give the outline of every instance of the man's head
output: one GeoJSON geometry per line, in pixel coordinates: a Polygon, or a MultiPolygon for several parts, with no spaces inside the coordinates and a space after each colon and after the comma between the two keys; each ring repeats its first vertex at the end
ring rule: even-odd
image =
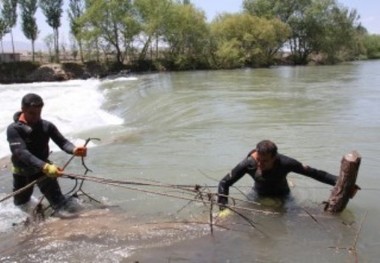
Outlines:
{"type": "Polygon", "coordinates": [[[42,107],[44,104],[42,99],[39,95],[32,93],[27,93],[22,99],[21,104],[22,108],[27,107],[42,107]]]}
{"type": "Polygon", "coordinates": [[[42,99],[39,95],[32,93],[30,93],[25,95],[22,99],[21,104],[22,111],[24,115],[25,120],[28,124],[32,125],[40,121],[42,108],[44,104],[42,99]]]}
{"type": "Polygon", "coordinates": [[[256,147],[256,161],[258,165],[258,168],[262,170],[263,171],[272,169],[277,155],[277,148],[276,144],[269,140],[263,140],[258,143],[256,147]]]}

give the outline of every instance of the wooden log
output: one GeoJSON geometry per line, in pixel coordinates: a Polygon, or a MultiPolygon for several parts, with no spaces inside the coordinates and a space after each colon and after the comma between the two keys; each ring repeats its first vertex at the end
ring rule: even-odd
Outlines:
{"type": "Polygon", "coordinates": [[[356,181],[361,160],[361,157],[359,153],[354,151],[343,156],[341,163],[340,173],[336,183],[332,191],[329,199],[325,202],[325,206],[324,210],[333,213],[338,213],[344,210],[348,203],[349,199],[353,197],[358,189],[361,189],[356,185],[356,181]]]}

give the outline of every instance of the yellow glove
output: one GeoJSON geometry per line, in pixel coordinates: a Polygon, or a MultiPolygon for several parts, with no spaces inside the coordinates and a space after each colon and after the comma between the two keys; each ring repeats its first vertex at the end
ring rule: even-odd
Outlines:
{"type": "Polygon", "coordinates": [[[75,148],[74,147],[73,153],[75,156],[79,156],[84,157],[87,155],[87,147],[80,146],[75,148]]]}
{"type": "Polygon", "coordinates": [[[55,165],[46,163],[44,166],[42,171],[48,176],[51,177],[58,177],[62,175],[63,171],[63,170],[55,165]]]}
{"type": "Polygon", "coordinates": [[[222,210],[218,213],[218,217],[223,218],[225,218],[232,214],[232,211],[230,209],[226,208],[222,210]]]}

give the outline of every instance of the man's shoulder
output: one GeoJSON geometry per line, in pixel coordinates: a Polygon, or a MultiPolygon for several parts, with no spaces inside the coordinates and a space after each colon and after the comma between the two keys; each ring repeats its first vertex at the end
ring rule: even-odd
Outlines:
{"type": "Polygon", "coordinates": [[[282,165],[288,165],[296,163],[297,163],[299,162],[295,159],[286,155],[282,154],[278,154],[278,158],[280,161],[282,165]]]}
{"type": "Polygon", "coordinates": [[[41,119],[41,126],[44,127],[50,128],[51,127],[55,127],[55,125],[50,121],[45,119],[41,119]]]}
{"type": "Polygon", "coordinates": [[[29,133],[31,130],[31,128],[25,124],[24,124],[20,122],[16,121],[9,124],[7,128],[7,132],[8,134],[14,132],[22,132],[29,133]]]}

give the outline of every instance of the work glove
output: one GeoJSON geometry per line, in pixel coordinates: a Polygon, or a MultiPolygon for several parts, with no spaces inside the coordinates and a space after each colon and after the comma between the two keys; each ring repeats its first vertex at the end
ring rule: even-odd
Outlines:
{"type": "Polygon", "coordinates": [[[74,147],[73,154],[76,156],[85,157],[87,154],[87,147],[80,146],[75,148],[74,147]]]}
{"type": "Polygon", "coordinates": [[[232,211],[230,209],[226,208],[224,209],[220,211],[219,210],[218,217],[221,218],[225,218],[232,214],[232,211]]]}
{"type": "Polygon", "coordinates": [[[43,168],[42,170],[48,177],[52,177],[53,178],[61,176],[63,172],[63,170],[55,165],[47,163],[46,163],[43,168]]]}

